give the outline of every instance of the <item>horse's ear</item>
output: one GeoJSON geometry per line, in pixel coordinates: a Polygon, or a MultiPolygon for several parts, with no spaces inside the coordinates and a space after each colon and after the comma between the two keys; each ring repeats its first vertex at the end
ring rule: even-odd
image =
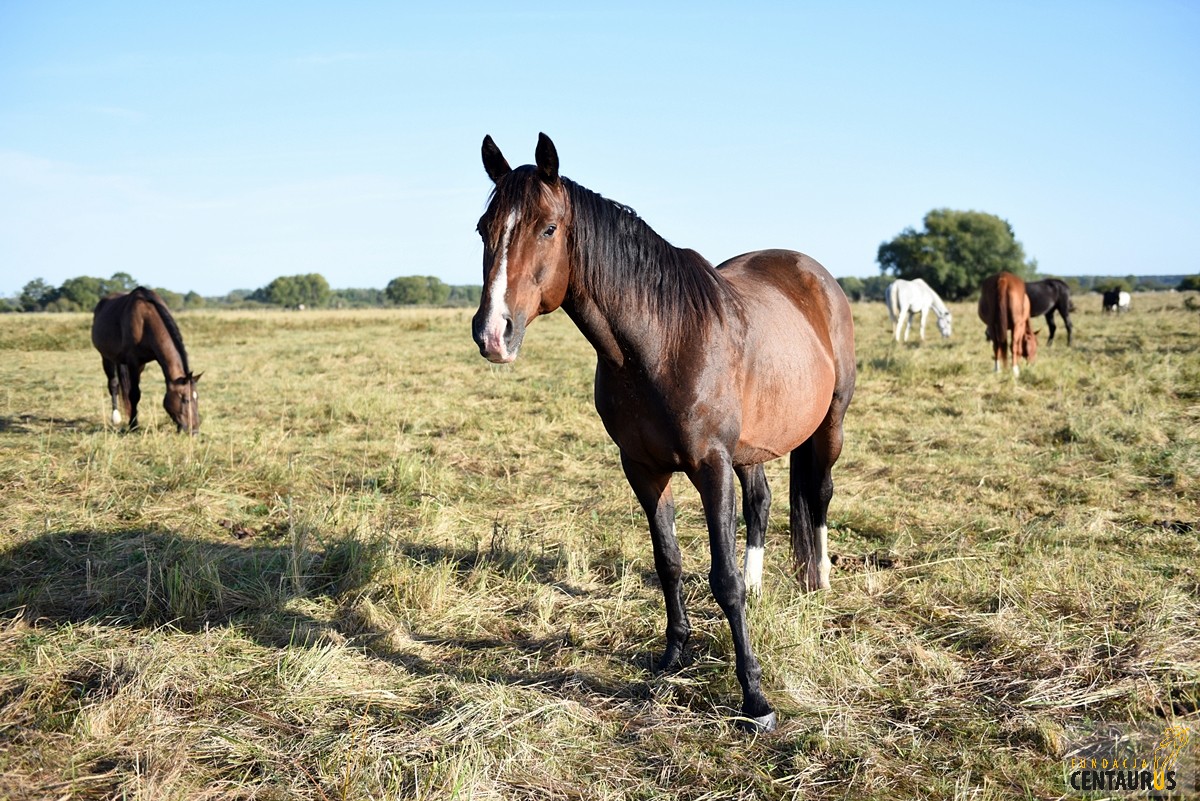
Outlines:
{"type": "Polygon", "coordinates": [[[556,149],[550,138],[545,133],[539,133],[539,138],[535,153],[536,162],[540,177],[548,183],[556,183],[559,178],[559,161],[556,149]]]}
{"type": "Polygon", "coordinates": [[[203,371],[202,373],[194,375],[195,376],[190,376],[192,381],[194,382],[198,382],[203,375],[203,371]]]}
{"type": "Polygon", "coordinates": [[[485,169],[489,177],[496,183],[511,171],[510,166],[500,150],[489,135],[485,135],[482,145],[482,158],[485,169]]]}

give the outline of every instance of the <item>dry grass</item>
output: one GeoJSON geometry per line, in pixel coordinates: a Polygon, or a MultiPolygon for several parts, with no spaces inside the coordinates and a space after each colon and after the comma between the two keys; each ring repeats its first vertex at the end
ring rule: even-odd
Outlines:
{"type": "Polygon", "coordinates": [[[706,540],[696,492],[676,482],[696,659],[677,676],[651,675],[665,623],[643,519],[590,402],[594,354],[561,313],[536,323],[514,368],[488,367],[469,340],[469,312],[183,313],[179,320],[202,384],[203,435],[179,438],[160,407],[156,376],[148,372],[144,431],[130,436],[107,427],[104,380],[84,315],[0,316],[0,700],[0,799],[745,798],[1012,798],[1062,795],[1062,744],[1092,721],[1200,720],[1200,320],[1179,295],[1142,296],[1131,315],[1102,317],[1098,299],[1080,298],[1074,349],[1055,345],[1017,382],[995,375],[973,307],[957,306],[953,340],[894,346],[882,304],[857,306],[859,378],[832,510],[833,591],[804,596],[788,578],[784,463],[769,466],[776,493],[764,594],[751,611],[754,638],[782,724],[777,735],[745,739],[726,722],[739,698],[727,630],[708,590],[706,540]]]}

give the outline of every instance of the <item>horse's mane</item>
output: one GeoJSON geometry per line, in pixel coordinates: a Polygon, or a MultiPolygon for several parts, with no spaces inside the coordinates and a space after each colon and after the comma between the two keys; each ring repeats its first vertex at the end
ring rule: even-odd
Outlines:
{"type": "Polygon", "coordinates": [[[180,357],[184,374],[190,376],[191,372],[188,363],[188,358],[181,334],[167,306],[155,292],[139,285],[129,293],[132,298],[138,298],[149,302],[154,305],[180,357]]]}
{"type": "Polygon", "coordinates": [[[572,240],[570,244],[583,286],[602,308],[613,308],[615,304],[634,304],[656,316],[671,329],[709,315],[724,318],[724,280],[709,261],[693,250],[674,247],[657,233],[628,206],[610,200],[566,178],[561,181],[567,191],[572,213],[572,240]]]}
{"type": "MultiPolygon", "coordinates": [[[[672,332],[680,332],[708,316],[725,317],[725,281],[706,258],[692,250],[676,248],[660,236],[629,207],[606,198],[566,178],[559,177],[570,206],[569,246],[577,274],[574,279],[600,308],[608,310],[632,306],[656,317],[672,332]]],[[[548,188],[532,166],[518,167],[496,185],[489,206],[501,215],[507,209],[534,209],[548,188]]],[[[500,226],[490,226],[491,235],[498,236],[500,226]]]]}

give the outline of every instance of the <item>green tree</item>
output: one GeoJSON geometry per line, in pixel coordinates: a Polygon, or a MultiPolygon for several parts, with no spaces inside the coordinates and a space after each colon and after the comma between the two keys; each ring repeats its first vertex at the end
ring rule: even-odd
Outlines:
{"type": "Polygon", "coordinates": [[[170,310],[175,311],[181,310],[184,305],[184,296],[180,293],[160,287],[161,288],[154,288],[154,292],[156,292],[170,310]]]}
{"type": "Polygon", "coordinates": [[[184,296],[184,304],[185,308],[200,308],[204,306],[206,302],[204,297],[193,290],[188,292],[184,296]]]}
{"type": "Polygon", "coordinates": [[[1177,288],[1181,291],[1200,291],[1200,274],[1185,276],[1181,281],[1177,288]]]}
{"type": "Polygon", "coordinates": [[[863,280],[856,277],[850,276],[848,277],[838,278],[837,281],[848,299],[852,301],[858,301],[862,300],[864,284],[863,280]]]}
{"type": "Polygon", "coordinates": [[[980,212],[934,209],[925,216],[923,232],[908,228],[891,241],[880,244],[877,257],[882,273],[905,279],[922,278],[946,300],[961,300],[975,292],[984,279],[1002,271],[1008,271],[1027,279],[1036,276],[1037,266],[1035,261],[1026,262],[1022,245],[1016,239],[1008,222],[994,215],[980,212]]]}
{"type": "Polygon", "coordinates": [[[57,303],[51,304],[59,310],[70,311],[92,311],[102,297],[108,293],[103,279],[90,276],[79,276],[67,280],[59,287],[57,303]]]}
{"type": "Polygon", "coordinates": [[[42,278],[38,278],[26,283],[17,299],[17,303],[22,311],[31,312],[44,310],[47,304],[55,298],[57,290],[49,285],[42,278]]]}
{"type": "Polygon", "coordinates": [[[416,276],[402,276],[391,280],[385,290],[386,297],[395,305],[409,305],[428,304],[432,302],[432,295],[429,282],[426,277],[416,276]]]}
{"type": "Polygon", "coordinates": [[[278,277],[269,284],[251,294],[247,299],[292,308],[296,308],[303,304],[308,307],[319,307],[327,304],[332,295],[329,284],[321,274],[308,274],[278,277]]]}

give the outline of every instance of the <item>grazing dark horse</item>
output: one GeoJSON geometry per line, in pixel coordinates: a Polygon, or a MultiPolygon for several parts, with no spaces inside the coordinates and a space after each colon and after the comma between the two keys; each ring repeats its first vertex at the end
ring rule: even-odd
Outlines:
{"type": "Polygon", "coordinates": [[[159,363],[166,381],[166,393],[162,404],[179,429],[195,435],[200,427],[197,385],[200,376],[191,374],[185,349],[178,327],[166,306],[155,292],[139,286],[129,293],[112,295],[100,300],[94,311],[92,342],[102,357],[112,403],[112,418],[114,425],[120,422],[119,399],[126,408],[130,430],[138,428],[138,405],[140,398],[140,378],[144,365],[152,360],[159,363]]]}
{"type": "Polygon", "coordinates": [[[1072,344],[1073,327],[1069,315],[1072,308],[1069,289],[1066,283],[1059,279],[1050,278],[1026,283],[1026,291],[1030,306],[1030,318],[1045,315],[1049,333],[1046,345],[1052,344],[1056,330],[1054,315],[1056,311],[1062,318],[1067,334],[1068,347],[1072,344]]]}
{"type": "Polygon", "coordinates": [[[674,472],[684,472],[700,493],[708,526],[711,557],[710,587],[730,626],[743,698],[739,725],[749,730],[773,730],[776,717],[760,686],[761,669],[752,649],[745,610],[747,586],[759,590],[770,493],[761,463],[790,453],[791,540],[800,580],[806,589],[828,588],[831,563],[827,548],[827,508],[833,492],[831,469],[843,447],[843,419],[855,387],[853,324],[849,304],[833,277],[813,259],[793,251],[769,250],[745,254],[714,267],[696,252],[671,246],[632,211],[561,176],[554,144],[542,133],[536,149],[536,164],[512,169],[489,136],[482,143],[483,164],[495,186],[477,229],[483,238],[484,289],[472,332],[482,355],[496,364],[514,361],[531,320],[562,307],[597,351],[594,397],[597,412],[620,451],[623,470],[649,520],[655,565],[667,606],[666,650],[657,668],[668,671],[681,665],[691,630],[684,604],[671,482],[674,472]],[[736,565],[736,479],[741,482],[747,537],[743,576],[736,565]]]}
{"type": "Polygon", "coordinates": [[[1014,376],[1019,376],[1018,357],[1024,357],[1027,364],[1032,364],[1036,357],[1036,332],[1030,328],[1030,302],[1022,278],[1007,272],[1002,272],[983,281],[978,308],[979,317],[985,323],[987,336],[993,346],[995,362],[994,372],[999,372],[1003,363],[1007,364],[1009,352],[1008,332],[1012,331],[1012,370],[1014,376]]]}

